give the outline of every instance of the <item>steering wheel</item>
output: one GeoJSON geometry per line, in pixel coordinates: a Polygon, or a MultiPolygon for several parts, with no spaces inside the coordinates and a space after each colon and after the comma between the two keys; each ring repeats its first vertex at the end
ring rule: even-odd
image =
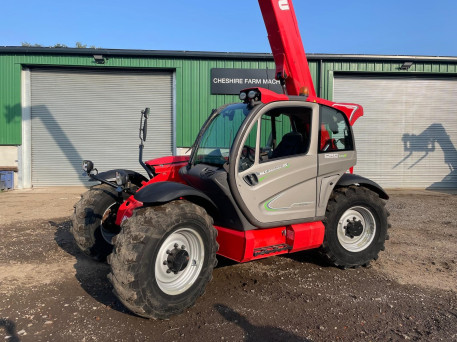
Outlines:
{"type": "Polygon", "coordinates": [[[239,168],[241,172],[249,168],[254,164],[255,160],[255,149],[247,145],[244,145],[241,152],[239,168]]]}
{"type": "Polygon", "coordinates": [[[255,160],[255,149],[247,145],[244,145],[241,154],[243,158],[248,158],[253,164],[255,160]]]}

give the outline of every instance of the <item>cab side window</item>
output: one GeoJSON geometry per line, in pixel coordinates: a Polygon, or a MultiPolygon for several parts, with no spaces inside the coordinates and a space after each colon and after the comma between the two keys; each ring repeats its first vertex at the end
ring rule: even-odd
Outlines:
{"type": "Polygon", "coordinates": [[[354,148],[352,132],[345,115],[341,112],[329,107],[322,106],[320,111],[319,144],[319,152],[342,151],[353,150],[354,148]]]}
{"type": "Polygon", "coordinates": [[[240,157],[239,166],[239,173],[248,169],[254,164],[255,160],[256,143],[258,122],[256,122],[246,139],[243,146],[240,157]]]}
{"type": "Polygon", "coordinates": [[[263,115],[261,119],[261,125],[259,157],[260,162],[264,162],[276,159],[294,156],[307,153],[309,148],[310,138],[311,109],[303,108],[282,108],[280,109],[275,109],[263,115]]]}

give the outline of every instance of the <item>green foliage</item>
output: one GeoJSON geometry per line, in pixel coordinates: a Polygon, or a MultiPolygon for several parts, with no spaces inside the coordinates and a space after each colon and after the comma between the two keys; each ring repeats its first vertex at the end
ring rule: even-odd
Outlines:
{"type": "MultiPolygon", "coordinates": [[[[88,45],[80,42],[76,42],[74,47],[76,48],[83,49],[87,48],[95,49],[99,48],[94,45],[90,45],[89,48],[88,45]]],[[[43,45],[39,44],[32,44],[28,42],[21,42],[21,46],[24,47],[44,47],[43,45]]],[[[62,43],[58,43],[56,44],[48,47],[55,48],[67,48],[70,47],[65,44],[62,43]]]]}
{"type": "Polygon", "coordinates": [[[31,44],[27,42],[21,42],[21,46],[26,47],[43,47],[42,45],[38,44],[31,44]]]}

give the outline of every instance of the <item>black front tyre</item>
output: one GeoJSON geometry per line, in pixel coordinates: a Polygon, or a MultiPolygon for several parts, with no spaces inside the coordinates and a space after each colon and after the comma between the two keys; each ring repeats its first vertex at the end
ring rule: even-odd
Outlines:
{"type": "Polygon", "coordinates": [[[84,253],[99,261],[105,261],[107,256],[112,252],[113,247],[111,243],[112,238],[120,232],[120,227],[115,224],[116,215],[119,207],[118,198],[118,192],[112,187],[105,184],[94,186],[81,196],[80,202],[76,203],[74,213],[72,217],[72,224],[71,231],[78,246],[84,253]]]}
{"type": "Polygon", "coordinates": [[[344,268],[352,268],[362,266],[366,266],[373,260],[377,260],[379,251],[384,250],[384,243],[387,238],[388,220],[387,221],[388,213],[385,207],[385,202],[374,192],[366,188],[357,186],[351,186],[344,188],[336,189],[329,200],[326,213],[326,217],[323,222],[325,226],[325,235],[323,244],[321,250],[330,262],[336,266],[344,268]]]}
{"type": "Polygon", "coordinates": [[[113,285],[115,294],[124,305],[133,312],[143,317],[164,319],[181,312],[194,304],[197,299],[203,294],[207,284],[212,279],[212,271],[216,263],[216,253],[218,249],[218,245],[216,241],[217,231],[212,224],[212,219],[203,208],[185,200],[177,200],[158,206],[148,207],[135,210],[134,214],[122,224],[122,232],[113,239],[115,248],[107,260],[111,266],[111,272],[108,276],[113,285]]]}

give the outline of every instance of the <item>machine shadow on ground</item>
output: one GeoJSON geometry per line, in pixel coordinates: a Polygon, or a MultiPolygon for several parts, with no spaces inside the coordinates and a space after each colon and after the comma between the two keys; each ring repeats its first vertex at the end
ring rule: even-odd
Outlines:
{"type": "Polygon", "coordinates": [[[74,266],[76,273],[75,277],[82,288],[93,298],[102,304],[108,306],[117,311],[131,315],[136,316],[121,304],[112,291],[113,288],[107,277],[108,273],[110,272],[110,268],[108,264],[104,262],[100,262],[93,260],[77,248],[70,231],[71,223],[69,219],[61,222],[49,221],[49,224],[55,228],[54,239],[59,247],[77,260],[74,266]]]}
{"type": "MultiPolygon", "coordinates": [[[[16,332],[16,327],[15,323],[8,319],[0,318],[0,333],[3,329],[6,336],[10,336],[7,340],[10,342],[19,342],[20,340],[16,332]]],[[[6,341],[6,337],[5,337],[5,338],[6,341]]]]}
{"type": "Polygon", "coordinates": [[[244,331],[246,336],[244,340],[245,342],[264,341],[277,341],[300,342],[310,342],[310,340],[303,338],[292,333],[276,327],[270,326],[260,326],[254,325],[244,316],[238,313],[231,308],[221,304],[215,304],[214,307],[225,320],[239,326],[244,331]]]}
{"type": "Polygon", "coordinates": [[[321,255],[319,251],[315,249],[306,250],[299,252],[290,254],[286,254],[279,256],[282,257],[287,258],[297,262],[315,265],[322,268],[334,268],[336,267],[327,262],[323,255],[321,255]]]}

